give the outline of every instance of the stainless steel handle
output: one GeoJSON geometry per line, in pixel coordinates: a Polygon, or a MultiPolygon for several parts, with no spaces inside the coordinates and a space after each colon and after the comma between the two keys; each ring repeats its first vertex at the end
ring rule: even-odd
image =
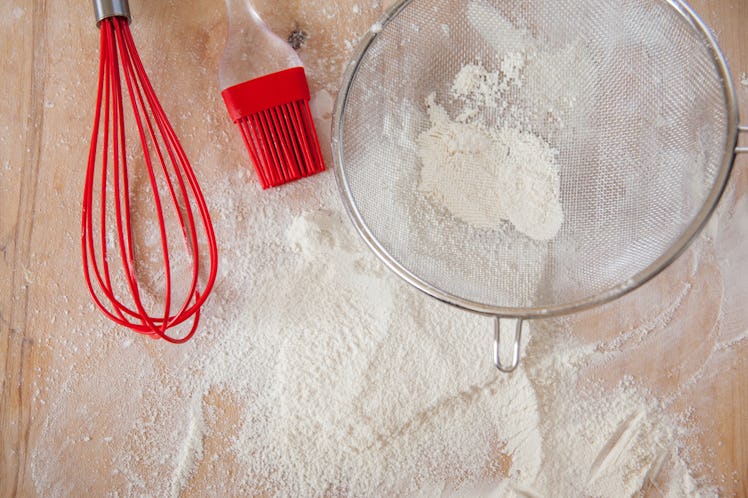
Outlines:
{"type": "MultiPolygon", "coordinates": [[[[739,146],[735,148],[735,152],[736,154],[741,153],[748,153],[748,146],[739,146]]],[[[739,133],[748,133],[748,125],[739,125],[738,128],[739,133]]]]}
{"type": "Polygon", "coordinates": [[[510,373],[516,369],[520,360],[520,347],[522,331],[524,320],[520,318],[516,318],[516,323],[514,337],[514,341],[510,363],[506,364],[501,360],[500,342],[501,332],[501,318],[494,315],[494,362],[497,369],[505,373],[510,373]]]}
{"type": "Polygon", "coordinates": [[[93,4],[97,26],[104,19],[118,16],[127,18],[129,24],[131,17],[129,7],[128,0],[93,0],[93,4]]]}

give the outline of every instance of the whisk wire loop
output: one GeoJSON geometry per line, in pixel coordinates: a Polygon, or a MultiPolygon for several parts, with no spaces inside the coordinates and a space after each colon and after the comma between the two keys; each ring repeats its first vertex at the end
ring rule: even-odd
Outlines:
{"type": "Polygon", "coordinates": [[[89,291],[96,305],[112,320],[135,331],[174,343],[187,342],[195,332],[199,321],[201,307],[212,289],[217,273],[217,247],[208,209],[188,159],[160,104],[137,52],[125,17],[111,17],[101,21],[101,55],[95,116],[84,191],[82,225],[84,273],[89,291]],[[160,239],[160,257],[164,267],[163,308],[160,313],[149,313],[142,297],[141,280],[138,275],[137,252],[133,238],[133,229],[130,181],[126,149],[123,80],[132,109],[132,115],[141,145],[160,239]],[[167,222],[162,194],[165,189],[168,193],[191,267],[185,298],[176,312],[172,312],[174,279],[167,222]],[[130,293],[131,304],[127,304],[115,289],[111,268],[110,233],[106,228],[110,215],[106,210],[113,205],[117,248],[126,286],[130,293]],[[195,202],[207,242],[210,264],[206,283],[201,291],[198,286],[201,257],[195,211],[191,202],[195,202]],[[101,155],[99,208],[99,253],[95,247],[94,200],[97,156],[100,135],[102,144],[101,155]],[[167,336],[167,329],[179,325],[189,319],[194,320],[189,330],[183,337],[167,336]],[[113,197],[110,201],[106,193],[111,185],[113,197]],[[103,107],[103,130],[101,124],[103,107]]]}

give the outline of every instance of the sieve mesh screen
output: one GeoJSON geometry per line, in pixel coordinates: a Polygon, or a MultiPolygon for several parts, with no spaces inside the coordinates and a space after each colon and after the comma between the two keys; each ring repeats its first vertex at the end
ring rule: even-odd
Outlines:
{"type": "MultiPolygon", "coordinates": [[[[640,276],[683,239],[724,177],[725,154],[731,138],[729,99],[712,43],[677,3],[660,0],[455,0],[412,0],[380,27],[359,60],[339,111],[336,153],[345,200],[380,247],[380,256],[441,292],[482,306],[520,310],[557,308],[592,299],[640,276]],[[484,106],[479,109],[483,123],[519,126],[546,141],[557,153],[564,223],[555,237],[547,241],[532,240],[498,218],[495,228],[478,228],[456,217],[417,189],[422,166],[417,151],[417,137],[430,127],[425,101],[433,91],[450,114],[459,112],[450,96],[450,85],[465,64],[481,62],[488,70],[502,72],[502,58],[519,52],[526,61],[519,74],[522,83],[505,91],[505,106],[484,106]]],[[[478,202],[491,206],[491,199],[474,199],[478,202]]],[[[469,175],[459,182],[476,181],[469,175]]]]}

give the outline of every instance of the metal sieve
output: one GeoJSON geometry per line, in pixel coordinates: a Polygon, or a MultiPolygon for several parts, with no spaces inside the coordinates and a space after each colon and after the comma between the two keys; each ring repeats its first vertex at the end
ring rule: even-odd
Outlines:
{"type": "MultiPolygon", "coordinates": [[[[387,266],[412,285],[439,300],[494,319],[494,362],[501,371],[512,371],[518,365],[523,321],[578,311],[610,301],[642,285],[671,263],[705,225],[725,187],[737,152],[747,152],[737,145],[740,130],[734,87],[723,55],[703,21],[683,2],[676,0],[401,0],[391,7],[363,38],[343,78],[334,113],[332,145],[337,182],[348,213],[362,238],[387,266]],[[522,126],[551,145],[557,153],[563,223],[555,237],[547,241],[533,241],[499,218],[495,228],[476,227],[452,215],[418,188],[423,166],[416,149],[417,138],[429,127],[425,100],[433,92],[449,112],[458,112],[449,91],[454,77],[465,64],[479,63],[495,73],[502,73],[501,58],[518,53],[528,62],[521,71],[522,85],[506,90],[502,106],[481,106],[481,119],[495,126],[522,118],[522,126]],[[499,351],[502,319],[516,319],[511,357],[499,351]]],[[[491,209],[493,198],[477,198],[482,210],[491,209]]],[[[465,175],[457,189],[480,177],[465,175]]]]}

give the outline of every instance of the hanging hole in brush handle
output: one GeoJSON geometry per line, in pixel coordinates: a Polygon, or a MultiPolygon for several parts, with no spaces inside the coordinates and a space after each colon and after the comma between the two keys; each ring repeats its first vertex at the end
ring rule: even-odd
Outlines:
{"type": "Polygon", "coordinates": [[[512,373],[517,367],[520,360],[520,350],[522,330],[524,320],[520,318],[513,319],[516,323],[514,333],[514,339],[510,361],[508,363],[504,363],[501,357],[501,322],[502,318],[494,315],[494,363],[497,369],[505,373],[512,373]]]}

